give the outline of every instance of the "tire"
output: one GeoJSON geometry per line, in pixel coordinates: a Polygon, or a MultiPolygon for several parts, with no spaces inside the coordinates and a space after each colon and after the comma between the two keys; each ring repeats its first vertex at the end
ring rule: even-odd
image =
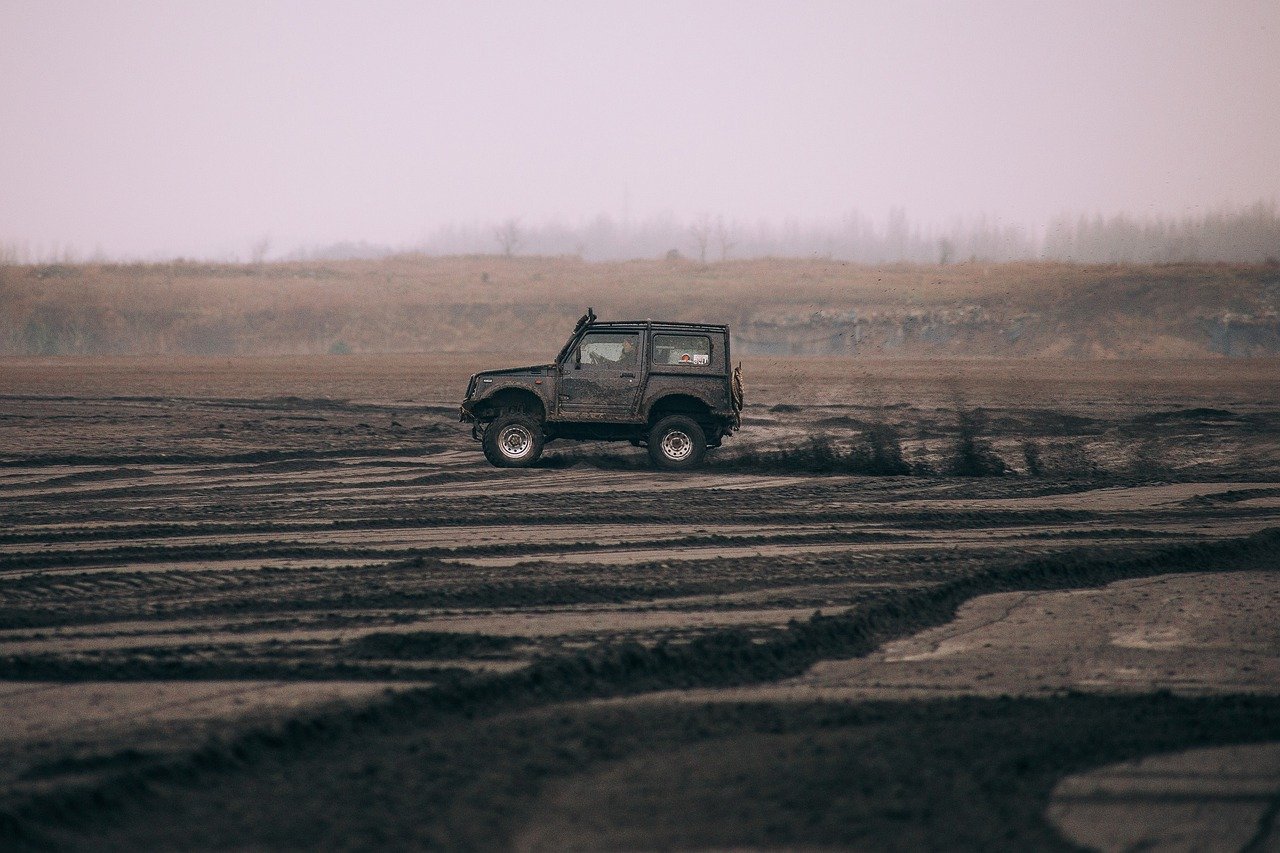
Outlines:
{"type": "Polygon", "coordinates": [[[704,431],[693,419],[683,415],[671,415],[660,419],[649,432],[648,449],[651,460],[657,468],[667,470],[686,470],[698,466],[704,458],[707,447],[704,431]]]}
{"type": "Polygon", "coordinates": [[[532,466],[540,458],[544,443],[544,437],[541,423],[531,416],[521,413],[502,414],[489,424],[484,432],[482,444],[485,456],[492,465],[502,468],[518,468],[532,466]]]}

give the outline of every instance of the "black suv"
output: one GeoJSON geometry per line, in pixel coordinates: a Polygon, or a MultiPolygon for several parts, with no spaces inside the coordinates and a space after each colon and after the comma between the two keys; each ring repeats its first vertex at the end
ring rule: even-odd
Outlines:
{"type": "Polygon", "coordinates": [[[473,423],[472,437],[481,442],[487,459],[498,467],[525,467],[536,463],[546,442],[557,439],[594,440],[626,440],[637,446],[646,446],[655,465],[667,469],[685,469],[699,465],[708,447],[719,447],[724,437],[740,428],[743,399],[740,368],[730,368],[730,329],[723,325],[644,321],[599,322],[590,307],[552,364],[477,373],[470,378],[461,410],[462,421],[473,423]]]}

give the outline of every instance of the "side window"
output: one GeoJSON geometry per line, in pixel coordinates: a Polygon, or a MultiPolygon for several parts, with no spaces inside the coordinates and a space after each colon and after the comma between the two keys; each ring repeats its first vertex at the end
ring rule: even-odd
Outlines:
{"type": "Polygon", "coordinates": [[[619,368],[635,368],[638,364],[638,353],[639,333],[616,333],[598,332],[585,335],[579,346],[580,365],[584,368],[597,367],[606,369],[619,368]]]}
{"type": "Polygon", "coordinates": [[[683,365],[687,366],[706,365],[710,364],[711,345],[709,337],[699,335],[681,335],[659,334],[654,336],[653,365],[683,365]]]}

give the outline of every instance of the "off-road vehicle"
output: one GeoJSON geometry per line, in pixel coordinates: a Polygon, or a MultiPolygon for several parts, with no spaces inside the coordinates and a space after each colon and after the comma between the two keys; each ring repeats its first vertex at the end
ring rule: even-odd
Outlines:
{"type": "Polygon", "coordinates": [[[708,447],[716,447],[740,426],[743,400],[740,368],[730,367],[730,332],[726,325],[644,321],[600,322],[589,307],[553,363],[477,373],[470,377],[461,411],[462,421],[472,423],[472,437],[481,443],[486,457],[496,467],[527,467],[538,461],[545,443],[556,439],[629,441],[636,446],[646,446],[653,463],[661,469],[686,469],[700,464],[708,447]]]}

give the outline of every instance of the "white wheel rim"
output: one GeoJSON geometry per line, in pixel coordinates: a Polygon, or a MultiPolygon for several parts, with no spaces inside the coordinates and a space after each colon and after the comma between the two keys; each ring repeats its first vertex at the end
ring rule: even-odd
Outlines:
{"type": "Polygon", "coordinates": [[[518,459],[528,455],[532,447],[532,436],[528,429],[517,425],[508,425],[502,429],[498,437],[498,446],[505,457],[512,459],[518,459]]]}
{"type": "Polygon", "coordinates": [[[693,445],[689,435],[680,430],[670,430],[663,437],[661,443],[662,452],[670,460],[679,461],[688,457],[693,452],[693,445]]]}

